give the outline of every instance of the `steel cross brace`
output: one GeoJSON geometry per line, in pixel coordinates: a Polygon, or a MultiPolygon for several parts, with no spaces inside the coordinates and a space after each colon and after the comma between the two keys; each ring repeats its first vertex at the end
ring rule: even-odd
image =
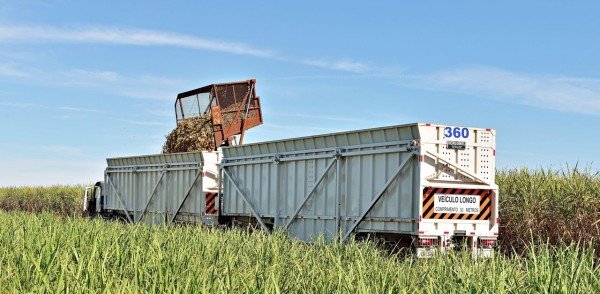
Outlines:
{"type": "Polygon", "coordinates": [[[192,190],[195,186],[198,180],[198,179],[202,173],[202,166],[200,166],[198,172],[195,177],[194,180],[188,189],[185,195],[181,201],[180,202],[177,209],[171,218],[170,223],[174,223],[173,222],[183,206],[185,202],[191,193],[192,190]]]}
{"type": "Polygon", "coordinates": [[[163,170],[157,182],[154,187],[146,204],[138,220],[139,221],[141,221],[143,218],[158,188],[163,178],[166,173],[166,170],[163,170]]]}
{"type": "Polygon", "coordinates": [[[317,189],[320,184],[324,179],[330,170],[333,166],[338,160],[338,158],[334,156],[334,160],[331,161],[323,173],[319,178],[312,188],[304,198],[303,200],[290,219],[286,224],[283,229],[284,231],[288,229],[288,228],[302,209],[307,202],[308,200],[311,196],[317,189]]]}
{"type": "Polygon", "coordinates": [[[262,220],[260,216],[255,210],[254,208],[245,195],[238,186],[225,168],[222,169],[223,173],[232,184],[236,191],[241,195],[242,199],[248,206],[251,212],[257,220],[265,232],[270,233],[270,231],[263,221],[262,220]]]}
{"type": "Polygon", "coordinates": [[[113,183],[111,177],[109,176],[111,175],[107,173],[106,179],[107,178],[110,185],[115,191],[115,195],[116,194],[119,201],[123,207],[127,219],[130,223],[134,223],[133,222],[129,214],[126,204],[121,197],[121,196],[118,190],[113,183]]]}
{"type": "Polygon", "coordinates": [[[433,158],[434,159],[441,161],[447,165],[448,165],[459,171],[464,174],[472,178],[476,181],[485,184],[489,184],[488,182],[482,179],[478,176],[471,173],[467,171],[453,163],[443,158],[438,154],[433,152],[427,151],[426,150],[427,155],[433,158]]]}
{"type": "Polygon", "coordinates": [[[408,157],[403,161],[395,172],[393,176],[387,181],[383,188],[371,202],[366,209],[361,215],[352,225],[348,231],[345,234],[342,239],[344,242],[349,236],[356,228],[362,221],[375,205],[385,194],[390,185],[392,184],[401,173],[406,165],[414,158],[415,153],[411,153],[409,157],[408,157]]]}

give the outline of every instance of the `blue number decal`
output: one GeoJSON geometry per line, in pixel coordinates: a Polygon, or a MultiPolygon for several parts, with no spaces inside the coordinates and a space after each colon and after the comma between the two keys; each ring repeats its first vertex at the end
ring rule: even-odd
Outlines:
{"type": "Polygon", "coordinates": [[[450,127],[445,127],[444,132],[445,130],[444,137],[447,138],[451,138],[452,136],[452,128],[450,127]]]}
{"type": "Polygon", "coordinates": [[[465,138],[465,139],[469,138],[470,132],[471,131],[467,128],[453,127],[455,128],[449,127],[445,127],[444,130],[444,138],[465,138]]]}
{"type": "Polygon", "coordinates": [[[459,127],[455,127],[453,131],[453,134],[455,138],[460,138],[461,134],[461,129],[459,127]]]}
{"type": "Polygon", "coordinates": [[[468,138],[469,136],[469,129],[467,128],[463,128],[462,131],[462,137],[464,138],[468,138]]]}

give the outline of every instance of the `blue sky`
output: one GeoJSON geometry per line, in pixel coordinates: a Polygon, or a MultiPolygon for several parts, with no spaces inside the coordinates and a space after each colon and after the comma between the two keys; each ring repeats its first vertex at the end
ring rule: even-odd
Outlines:
{"type": "Polygon", "coordinates": [[[349,1],[292,3],[257,1],[242,3],[129,1],[124,3],[101,1],[0,1],[0,157],[0,186],[66,183],[88,183],[102,177],[106,157],[159,153],[165,134],[174,127],[173,101],[177,93],[213,83],[257,78],[257,90],[262,100],[265,124],[248,132],[246,139],[253,142],[330,132],[415,122],[497,128],[497,167],[557,168],[566,164],[591,165],[594,170],[599,170],[600,122],[600,23],[598,2],[506,1],[501,4],[485,4],[472,1],[453,1],[449,3],[382,1],[373,3],[349,1]]]}

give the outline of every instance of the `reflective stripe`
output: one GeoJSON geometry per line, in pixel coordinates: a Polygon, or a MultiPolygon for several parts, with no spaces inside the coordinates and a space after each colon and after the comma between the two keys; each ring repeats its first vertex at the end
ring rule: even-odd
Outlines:
{"type": "Polygon", "coordinates": [[[217,214],[217,210],[215,207],[215,203],[217,194],[215,193],[206,193],[205,204],[205,208],[206,214],[217,214]]]}
{"type": "Polygon", "coordinates": [[[423,191],[423,209],[422,211],[423,219],[440,219],[463,220],[489,220],[491,215],[491,206],[494,195],[493,190],[485,189],[463,189],[441,188],[426,187],[423,191]],[[480,195],[480,213],[476,215],[474,214],[446,213],[434,213],[434,195],[439,193],[457,195],[480,195]]]}

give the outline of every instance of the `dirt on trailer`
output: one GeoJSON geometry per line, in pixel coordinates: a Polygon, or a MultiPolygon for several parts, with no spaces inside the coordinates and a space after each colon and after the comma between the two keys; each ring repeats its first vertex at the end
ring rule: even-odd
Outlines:
{"type": "Polygon", "coordinates": [[[209,114],[202,116],[181,120],[175,129],[174,129],[166,136],[166,140],[163,146],[163,154],[171,153],[201,151],[212,151],[216,149],[212,127],[211,118],[209,114]]]}

